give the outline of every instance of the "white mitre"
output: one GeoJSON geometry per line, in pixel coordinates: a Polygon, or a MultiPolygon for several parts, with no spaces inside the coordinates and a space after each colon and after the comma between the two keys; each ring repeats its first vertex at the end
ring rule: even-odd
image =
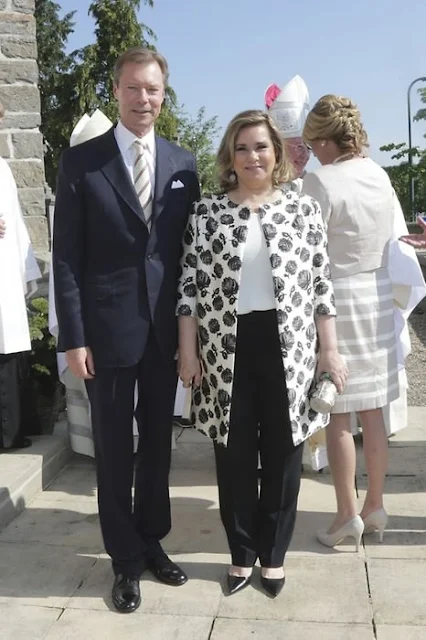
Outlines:
{"type": "Polygon", "coordinates": [[[309,104],[309,93],[306,85],[303,79],[297,74],[293,79],[288,82],[282,89],[269,108],[269,113],[275,122],[280,131],[283,138],[290,138],[301,137],[306,119],[310,109],[309,104]]]}
{"type": "Polygon", "coordinates": [[[86,114],[84,114],[73,129],[70,139],[70,146],[75,146],[101,135],[110,129],[113,125],[109,119],[101,110],[97,109],[90,117],[86,114]]]}

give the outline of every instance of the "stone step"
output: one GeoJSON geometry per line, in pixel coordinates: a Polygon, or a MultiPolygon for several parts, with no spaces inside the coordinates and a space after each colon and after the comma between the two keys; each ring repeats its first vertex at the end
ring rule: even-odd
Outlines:
{"type": "Polygon", "coordinates": [[[66,419],[55,424],[54,433],[50,435],[30,437],[33,443],[31,447],[0,454],[0,531],[5,527],[35,499],[53,480],[68,462],[72,454],[69,444],[66,419]]]}

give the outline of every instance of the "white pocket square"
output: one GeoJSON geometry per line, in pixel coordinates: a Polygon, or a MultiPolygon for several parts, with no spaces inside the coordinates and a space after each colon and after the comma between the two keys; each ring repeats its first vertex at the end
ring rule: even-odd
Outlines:
{"type": "Polygon", "coordinates": [[[180,181],[182,180],[177,180],[172,182],[171,189],[183,188],[184,186],[184,184],[180,181]]]}

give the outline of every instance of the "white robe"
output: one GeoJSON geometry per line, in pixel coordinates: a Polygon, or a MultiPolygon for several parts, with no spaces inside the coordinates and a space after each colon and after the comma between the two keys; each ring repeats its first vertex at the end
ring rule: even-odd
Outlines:
{"type": "Polygon", "coordinates": [[[6,222],[6,234],[0,241],[0,353],[4,354],[17,353],[30,350],[31,346],[25,297],[27,290],[27,283],[36,280],[41,276],[30,242],[29,236],[21,212],[16,185],[13,175],[6,161],[0,158],[0,217],[6,222]]]}

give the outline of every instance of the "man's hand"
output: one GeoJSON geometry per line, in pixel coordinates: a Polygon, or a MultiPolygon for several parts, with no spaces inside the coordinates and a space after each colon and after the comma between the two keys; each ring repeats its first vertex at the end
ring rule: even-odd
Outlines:
{"type": "Polygon", "coordinates": [[[417,217],[417,223],[423,230],[421,234],[410,234],[405,236],[401,236],[399,239],[412,246],[416,248],[426,249],[426,221],[420,216],[417,217]]]}
{"type": "Polygon", "coordinates": [[[6,233],[6,224],[4,220],[0,217],[0,239],[4,237],[6,233]]]}
{"type": "Polygon", "coordinates": [[[95,377],[95,372],[93,355],[89,347],[81,347],[79,348],[73,349],[66,351],[66,355],[67,363],[72,373],[77,377],[81,379],[91,379],[95,377]]]}

